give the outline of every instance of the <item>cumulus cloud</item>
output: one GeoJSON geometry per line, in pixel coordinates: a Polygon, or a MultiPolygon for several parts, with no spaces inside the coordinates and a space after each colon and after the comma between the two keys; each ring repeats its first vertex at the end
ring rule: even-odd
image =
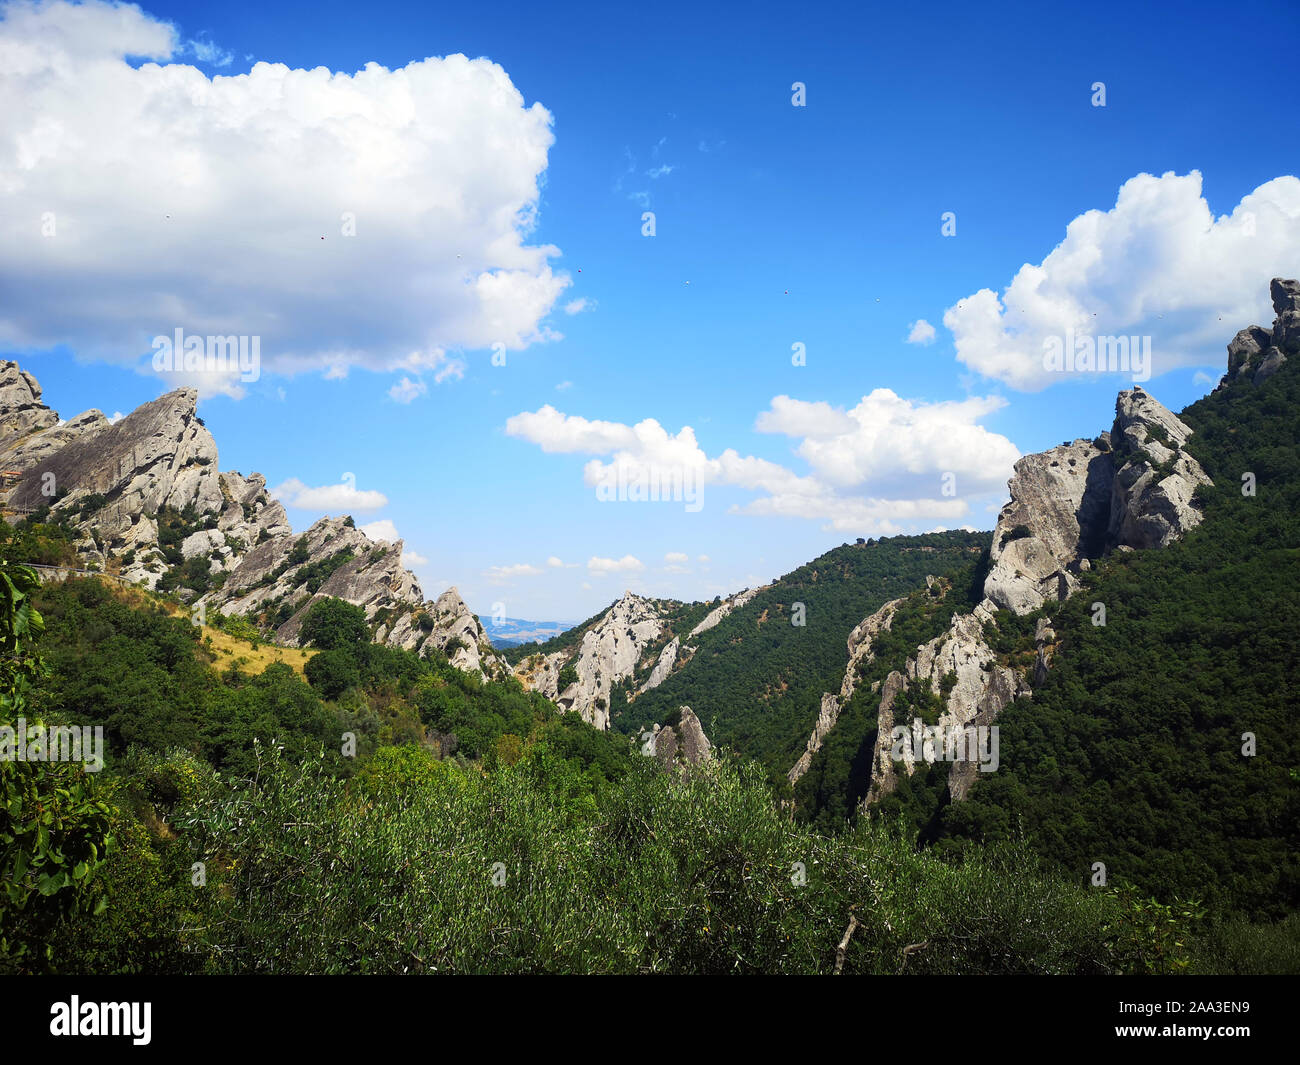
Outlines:
{"type": "Polygon", "coordinates": [[[639,572],[645,569],[645,565],[638,559],[628,553],[620,559],[606,558],[595,556],[588,559],[587,568],[591,575],[601,577],[616,573],[630,573],[639,572]]]}
{"type": "Polygon", "coordinates": [[[1185,176],[1140,174],[1123,183],[1113,209],[1088,211],[1069,222],[1064,239],[1037,265],[1025,263],[1000,294],[984,288],[946,309],[942,322],[954,335],[957,358],[975,371],[1024,391],[1037,391],[1073,376],[1044,369],[1044,342],[1071,332],[1076,336],[1150,336],[1153,375],[1179,367],[1222,363],[1226,344],[1240,327],[1273,320],[1267,282],[1276,275],[1294,277],[1300,268],[1300,178],[1282,175],[1259,186],[1225,215],[1215,217],[1203,195],[1201,173],[1194,171],[1185,176]]]}
{"type": "Polygon", "coordinates": [[[508,564],[489,567],[483,574],[491,583],[501,583],[519,577],[540,575],[543,571],[539,568],[527,563],[508,564]]]}
{"type": "Polygon", "coordinates": [[[928,345],[933,343],[936,337],[936,331],[933,325],[924,319],[919,319],[911,324],[909,334],[907,338],[907,343],[911,344],[928,345]]]}
{"type": "Polygon", "coordinates": [[[820,402],[809,402],[778,395],[756,421],[756,430],[797,438],[794,453],[809,466],[807,474],[730,448],[711,458],[699,445],[690,425],[672,434],[651,418],[632,426],[561,413],[549,405],[507,419],[506,434],[530,441],[548,452],[612,456],[608,462],[593,458],[584,467],[584,481],[591,486],[629,482],[732,486],[758,493],[758,497],[731,508],[742,513],[821,520],[827,529],[902,532],[902,523],[936,519],[955,520],[967,515],[970,497],[1003,490],[1019,452],[1010,441],[979,423],[1006,403],[996,396],[932,403],[907,400],[886,389],[876,389],[848,411],[820,402]]]}
{"type": "MultiPolygon", "coordinates": [[[[390,519],[381,519],[358,526],[358,529],[370,539],[378,543],[387,543],[394,544],[404,540],[390,519]]],[[[401,560],[402,565],[407,568],[428,565],[429,559],[416,551],[403,545],[401,560]]]]}
{"type": "Polygon", "coordinates": [[[564,306],[564,313],[571,316],[583,313],[584,311],[596,309],[596,301],[584,297],[580,297],[567,302],[564,306]]]}
{"type": "Polygon", "coordinates": [[[180,60],[199,51],[213,63],[225,59],[219,48],[183,41],[175,27],[126,4],[13,1],[0,8],[0,97],[14,104],[0,110],[0,284],[6,293],[0,343],[20,354],[68,344],[82,357],[140,364],[155,338],[181,326],[189,335],[259,336],[263,372],[374,370],[455,374],[444,351],[486,349],[497,341],[514,350],[555,337],[544,322],[570,281],[550,268],[556,247],[530,244],[552,135],[552,117],[540,103],[527,104],[505,70],[485,58],[427,58],[393,71],[373,62],[353,74],[259,62],[245,73],[211,76],[180,60]]]}
{"type": "Polygon", "coordinates": [[[378,542],[396,543],[401,539],[393,522],[389,519],[381,519],[358,526],[359,530],[372,540],[378,542]]]}
{"type": "Polygon", "coordinates": [[[306,510],[348,513],[379,510],[388,504],[388,498],[381,492],[373,490],[357,490],[354,475],[345,474],[342,482],[336,485],[312,487],[296,478],[291,478],[271,490],[271,494],[286,505],[306,510]]]}

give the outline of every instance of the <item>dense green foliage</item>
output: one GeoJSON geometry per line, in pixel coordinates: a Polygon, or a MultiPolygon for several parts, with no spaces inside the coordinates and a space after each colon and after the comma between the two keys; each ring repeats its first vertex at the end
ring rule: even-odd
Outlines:
{"type": "Polygon", "coordinates": [[[325,598],[313,604],[303,620],[300,632],[301,641],[310,646],[327,650],[355,649],[370,641],[370,633],[365,613],[362,608],[337,598],[325,598]]]}
{"type": "Polygon", "coordinates": [[[52,759],[48,727],[70,723],[31,711],[28,698],[33,686],[47,673],[47,667],[32,645],[43,632],[44,622],[31,597],[39,585],[34,570],[5,563],[0,565],[0,893],[0,970],[51,968],[53,961],[52,931],[58,923],[89,918],[103,912],[107,904],[94,880],[113,844],[111,809],[82,763],[52,759]],[[32,760],[29,743],[40,753],[32,760]]]}
{"type": "MultiPolygon", "coordinates": [[[[851,819],[870,786],[872,757],[877,735],[877,720],[880,696],[876,686],[922,645],[945,631],[954,612],[969,609],[984,570],[981,562],[969,562],[946,579],[936,581],[933,592],[924,586],[910,594],[895,612],[889,629],[881,631],[872,642],[872,659],[859,665],[854,692],[795,789],[798,816],[830,832],[851,819]]],[[[886,800],[891,818],[899,812],[908,816],[919,830],[925,809],[918,818],[915,805],[892,797],[886,800]]],[[[920,782],[904,777],[899,788],[907,789],[920,782]]]]}
{"type": "Polygon", "coordinates": [[[189,937],[208,970],[224,972],[743,972],[831,972],[849,915],[861,922],[845,953],[844,971],[885,973],[1166,971],[1185,960],[1162,936],[1151,935],[1121,896],[1052,884],[1025,872],[1024,856],[1007,847],[953,866],[916,852],[903,837],[872,823],[841,839],[816,835],[780,816],[758,771],[723,763],[678,781],[639,758],[614,788],[591,794],[540,744],[513,766],[486,775],[423,756],[388,759],[347,786],[313,764],[292,768],[268,749],[257,777],[182,812],[181,820],[216,875],[201,894],[189,937]]]}
{"type": "Polygon", "coordinates": [[[850,916],[859,922],[842,960],[844,972],[1099,972],[1176,970],[1188,960],[1162,917],[1158,932],[1146,903],[1041,878],[1012,846],[954,864],[922,853],[892,828],[868,823],[841,837],[821,835],[781,814],[758,766],[728,759],[684,776],[667,774],[616,733],[601,733],[511,682],[489,682],[392,648],[345,644],[320,653],[350,656],[361,682],[326,702],[283,665],[252,678],[231,667],[218,676],[192,626],[155,608],[133,608],[95,579],[41,589],[49,624],[47,650],[56,672],[36,689],[45,705],[109,725],[113,753],[94,807],[71,826],[104,844],[37,919],[6,920],[0,968],[73,972],[829,972],[850,916]],[[356,758],[339,757],[343,732],[358,733],[356,758]]]}
{"type": "Polygon", "coordinates": [[[1216,482],[1197,493],[1206,519],[1183,540],[1161,550],[1114,555],[1086,577],[1085,587],[1051,613],[1060,642],[1051,672],[1030,699],[1015,703],[1000,715],[1002,767],[980,782],[967,802],[946,808],[941,819],[946,837],[998,840],[1024,828],[1047,865],[1083,880],[1093,861],[1157,894],[1202,897],[1217,915],[1238,913],[1252,919],[1276,917],[1300,909],[1300,732],[1297,728],[1294,671],[1300,656],[1300,365],[1293,360],[1260,387],[1244,380],[1189,407],[1181,416],[1196,431],[1186,446],[1216,482]],[[1243,495],[1243,473],[1256,475],[1257,495],[1243,495]],[[1093,625],[1091,604],[1106,607],[1106,625],[1093,625]],[[1248,734],[1254,735],[1257,754],[1242,754],[1248,734]]]}

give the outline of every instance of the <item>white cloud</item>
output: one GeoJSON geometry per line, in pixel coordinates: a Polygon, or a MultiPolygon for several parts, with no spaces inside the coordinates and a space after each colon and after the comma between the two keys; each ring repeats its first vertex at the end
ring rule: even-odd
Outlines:
{"type": "Polygon", "coordinates": [[[291,478],[272,489],[270,494],[288,506],[310,510],[350,513],[361,511],[371,511],[380,509],[388,504],[388,499],[382,492],[371,490],[358,490],[355,485],[355,478],[346,474],[341,484],[311,487],[296,478],[291,478]]]}
{"type": "Polygon", "coordinates": [[[234,58],[234,54],[230,51],[223,49],[210,40],[200,38],[187,41],[182,51],[191,55],[200,62],[210,65],[223,68],[229,66],[234,58]]]}
{"type": "Polygon", "coordinates": [[[669,552],[664,555],[665,562],[672,563],[686,563],[690,558],[687,554],[679,552],[669,552]]]}
{"type": "Polygon", "coordinates": [[[664,164],[646,171],[646,176],[654,179],[671,174],[676,167],[664,164]]]}
{"type": "Polygon", "coordinates": [[[391,387],[388,393],[390,397],[399,403],[408,404],[418,397],[427,393],[427,387],[422,380],[413,380],[403,375],[399,383],[391,387]]]}
{"type": "Polygon", "coordinates": [[[1218,379],[1203,371],[1197,370],[1193,376],[1193,383],[1209,387],[1217,385],[1218,379]]]}
{"type": "Polygon", "coordinates": [[[559,383],[555,386],[557,391],[566,391],[572,387],[573,383],[574,382],[566,380],[559,383]]]}
{"type": "Polygon", "coordinates": [[[553,568],[562,568],[564,565],[563,561],[557,556],[550,556],[547,560],[547,566],[553,568]]]}
{"type": "Polygon", "coordinates": [[[1223,362],[1225,346],[1239,328],[1273,321],[1268,282],[1274,276],[1295,276],[1300,238],[1300,178],[1280,175],[1243,197],[1230,214],[1215,218],[1202,193],[1202,175],[1194,170],[1186,176],[1139,174],[1123,184],[1112,210],[1091,210],[1070,221],[1064,239],[1038,265],[1024,264],[1000,296],[985,287],[946,310],[943,321],[954,336],[958,359],[979,373],[1025,391],[1037,391],[1074,375],[1044,370],[1044,341],[1072,330],[1076,336],[1151,336],[1153,375],[1183,366],[1223,362]]]}
{"type": "Polygon", "coordinates": [[[111,424],[115,424],[124,417],[123,413],[119,411],[114,411],[114,413],[106,419],[111,424]]]}
{"type": "Polygon", "coordinates": [[[909,334],[907,338],[907,343],[911,344],[928,345],[933,343],[936,337],[936,331],[933,325],[924,319],[919,319],[911,324],[909,334]]]}
{"type": "Polygon", "coordinates": [[[388,519],[381,519],[358,526],[359,530],[372,540],[378,542],[395,543],[402,539],[392,521],[388,519]]]}
{"type": "Polygon", "coordinates": [[[697,561],[703,564],[708,564],[711,560],[709,556],[704,554],[698,555],[697,561]]]}
{"type": "Polygon", "coordinates": [[[828,418],[823,410],[825,404],[805,403],[782,396],[774,399],[770,418],[761,415],[756,427],[760,430],[804,438],[796,450],[819,479],[839,487],[882,485],[899,474],[923,476],[952,472],[960,482],[982,489],[996,488],[1008,477],[1019,452],[1009,440],[978,425],[979,420],[1007,405],[1002,398],[991,396],[926,404],[905,400],[888,389],[875,389],[849,412],[836,411],[828,418]],[[828,430],[813,429],[824,418],[828,430]]]}
{"type": "MultiPolygon", "coordinates": [[[[358,529],[373,541],[394,544],[404,540],[390,519],[381,519],[358,526],[358,529]]],[[[403,545],[401,560],[402,565],[407,568],[428,565],[429,559],[416,551],[403,545]]]]}
{"type": "Polygon", "coordinates": [[[1019,453],[1011,441],[978,424],[1006,402],[994,396],[933,403],[906,400],[887,389],[876,389],[848,412],[824,402],[806,402],[779,395],[757,419],[756,430],[799,438],[795,451],[811,471],[802,475],[780,464],[727,449],[711,458],[700,447],[689,425],[672,435],[652,418],[631,426],[563,414],[549,405],[507,419],[506,434],[529,440],[548,452],[613,456],[608,464],[595,458],[584,466],[584,480],[590,486],[613,482],[614,474],[662,483],[733,486],[760,494],[758,498],[732,508],[742,513],[823,520],[829,529],[893,533],[902,531],[901,522],[961,519],[969,510],[968,498],[987,492],[1002,492],[1019,453]]]}
{"type": "MultiPolygon", "coordinates": [[[[353,74],[259,62],[245,74],[212,76],[179,61],[201,47],[136,7],[94,1],[83,4],[13,2],[0,9],[0,97],[13,104],[0,110],[0,181],[0,286],[7,296],[0,343],[18,355],[68,344],[82,357],[137,364],[149,355],[152,338],[182,328],[191,335],[259,336],[263,372],[367,369],[456,375],[445,350],[479,350],[500,342],[513,350],[555,337],[544,322],[570,282],[551,268],[555,247],[530,244],[552,136],[551,115],[537,102],[529,106],[501,67],[484,58],[427,58],[392,71],[374,62],[353,74]],[[55,236],[41,235],[48,211],[55,236]],[[69,297],[76,292],[96,292],[94,301],[69,297]],[[126,56],[152,60],[133,67],[126,56]]],[[[206,388],[234,394],[239,388],[219,380],[206,388]]],[[[225,54],[201,46],[214,63],[225,54]]]]}
{"type": "Polygon", "coordinates": [[[628,554],[619,559],[605,558],[594,556],[588,559],[587,566],[589,572],[592,576],[601,577],[616,573],[630,573],[642,571],[646,565],[632,555],[628,554]]]}
{"type": "Polygon", "coordinates": [[[537,567],[530,564],[519,563],[517,564],[492,566],[485,570],[483,575],[493,583],[501,583],[517,577],[540,575],[543,571],[537,567]]]}
{"type": "Polygon", "coordinates": [[[563,308],[565,314],[571,316],[576,315],[588,310],[594,310],[597,305],[596,301],[585,297],[580,297],[572,300],[565,304],[563,308]]]}

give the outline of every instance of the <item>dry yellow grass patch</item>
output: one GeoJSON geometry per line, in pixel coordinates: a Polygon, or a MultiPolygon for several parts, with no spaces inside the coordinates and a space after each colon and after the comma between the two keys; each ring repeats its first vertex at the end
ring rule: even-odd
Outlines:
{"type": "MultiPolygon", "coordinates": [[[[238,662],[242,672],[255,675],[260,674],[270,665],[278,662],[286,664],[305,679],[304,669],[306,663],[317,651],[279,646],[259,640],[256,649],[245,639],[240,639],[205,624],[202,628],[202,645],[209,647],[216,657],[214,666],[219,669],[238,662]]],[[[189,616],[185,608],[171,601],[156,597],[139,587],[108,580],[103,582],[111,588],[119,599],[136,608],[157,604],[172,616],[189,616]]]]}

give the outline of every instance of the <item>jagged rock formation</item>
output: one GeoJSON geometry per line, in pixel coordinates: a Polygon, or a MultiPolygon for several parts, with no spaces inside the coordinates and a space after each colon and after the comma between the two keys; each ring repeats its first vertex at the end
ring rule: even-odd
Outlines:
{"type": "Polygon", "coordinates": [[[731,612],[747,604],[751,599],[768,586],[762,586],[751,589],[747,589],[723,601],[692,629],[688,636],[694,637],[717,626],[731,612]]]}
{"type": "MultiPolygon", "coordinates": [[[[912,772],[917,752],[911,746],[904,746],[902,761],[895,761],[891,743],[894,726],[911,722],[895,722],[894,703],[908,685],[927,680],[935,693],[949,689],[937,726],[946,731],[991,724],[999,712],[1014,699],[1030,692],[1029,686],[1016,671],[998,664],[997,656],[984,639],[982,612],[955,616],[948,632],[920,647],[901,672],[892,672],[883,684],[879,715],[879,730],[873,755],[872,784],[865,805],[869,805],[893,789],[896,771],[912,772]]],[[[954,760],[949,781],[954,800],[963,799],[978,770],[976,763],[954,760]]]]}
{"type": "MultiPolygon", "coordinates": [[[[1141,388],[1119,393],[1113,427],[1092,441],[1080,439],[1017,461],[1009,486],[1011,498],[1001,511],[993,535],[982,600],[970,614],[954,615],[948,631],[921,647],[881,685],[871,783],[864,807],[892,791],[899,772],[912,773],[917,752],[910,744],[895,752],[892,733],[897,723],[912,729],[914,720],[896,721],[899,696],[924,692],[924,684],[941,699],[936,725],[947,732],[989,726],[1008,703],[1031,692],[1031,679],[1002,664],[985,638],[984,625],[995,624],[999,608],[1024,616],[1051,601],[1063,601],[1079,586],[1079,575],[1106,551],[1162,547],[1185,534],[1202,519],[1192,500],[1196,486],[1212,483],[1195,459],[1183,450],[1192,430],[1141,388]]],[[[870,639],[889,625],[901,599],[882,608],[861,623],[849,640],[850,659],[840,694],[824,693],[818,717],[803,753],[788,775],[792,785],[805,773],[852,693],[860,663],[871,660],[870,639]]],[[[1032,683],[1041,683],[1049,668],[1056,635],[1045,617],[1038,621],[1032,683]]],[[[979,772],[976,761],[956,759],[949,770],[949,789],[953,800],[963,799],[979,772]]]]}
{"type": "MultiPolygon", "coordinates": [[[[1078,575],[1106,550],[1163,547],[1202,520],[1191,499],[1197,485],[1212,483],[1197,461],[1182,450],[1192,430],[1145,391],[1137,388],[1118,394],[1113,428],[1092,441],[1078,440],[1017,461],[1009,486],[1011,499],[1001,512],[993,534],[983,599],[969,615],[955,615],[949,631],[923,647],[883,684],[870,790],[864,805],[869,805],[893,789],[897,771],[913,772],[914,751],[905,745],[900,766],[892,748],[895,701],[907,685],[928,680],[932,691],[944,693],[938,725],[945,730],[990,726],[1005,705],[1031,692],[1030,679],[999,663],[982,630],[1001,607],[1019,615],[1031,613],[1050,601],[1064,601],[1079,585],[1078,575]]],[[[975,761],[955,760],[948,776],[953,801],[962,800],[979,773],[975,761]]],[[[1036,633],[1037,654],[1033,682],[1040,683],[1048,670],[1054,633],[1047,619],[1040,619],[1036,633]]]]}
{"type": "Polygon", "coordinates": [[[91,434],[81,434],[30,468],[10,496],[10,503],[17,506],[39,506],[52,500],[43,489],[52,483],[58,494],[59,506],[68,507],[95,495],[110,497],[94,516],[95,534],[105,548],[119,545],[140,516],[167,506],[179,511],[192,507],[201,514],[218,511],[222,500],[217,474],[215,442],[195,414],[197,391],[184,388],[146,404],[116,423],[91,434]]]}
{"type": "Polygon", "coordinates": [[[667,769],[675,769],[680,766],[693,767],[712,760],[713,756],[712,747],[698,718],[688,705],[679,708],[679,718],[675,725],[655,725],[650,738],[650,749],[657,760],[667,769]]]}
{"type": "Polygon", "coordinates": [[[585,632],[578,650],[563,650],[526,659],[515,668],[515,675],[528,687],[533,688],[565,710],[575,710],[587,721],[599,729],[609,729],[610,695],[613,686],[633,674],[648,648],[660,638],[665,628],[660,609],[655,603],[627,591],[598,622],[585,632]],[[559,677],[565,666],[572,666],[577,678],[559,691],[559,677]]]}
{"type": "Polygon", "coordinates": [[[1275,278],[1270,282],[1270,294],[1276,317],[1271,331],[1255,325],[1239,331],[1227,347],[1228,359],[1227,371],[1219,386],[1223,387],[1231,381],[1246,376],[1256,385],[1267,379],[1290,357],[1300,353],[1300,281],[1275,278]]]}
{"type": "Polygon", "coordinates": [[[1120,393],[1111,437],[1117,464],[1111,490],[1110,513],[1106,534],[1107,547],[1124,546],[1140,549],[1165,546],[1201,522],[1201,514],[1191,503],[1196,486],[1212,483],[1197,461],[1182,450],[1192,431],[1147,392],[1136,390],[1120,393]]]}
{"type": "Polygon", "coordinates": [[[1079,440],[1018,460],[1009,484],[1011,499],[1001,510],[990,547],[990,569],[983,592],[993,605],[1020,614],[1030,613],[1049,600],[1064,601],[1078,585],[1077,574],[1088,560],[1118,546],[1141,548],[1165,546],[1202,520],[1191,499],[1197,485],[1211,483],[1197,461],[1182,450],[1192,430],[1144,390],[1137,388],[1119,393],[1112,429],[1091,441],[1079,440]]]}
{"type": "Polygon", "coordinates": [[[431,608],[427,606],[422,614],[404,614],[395,625],[387,641],[409,649],[418,645],[423,627],[431,623],[426,643],[437,648],[447,656],[452,665],[465,671],[491,675],[505,673],[505,664],[494,652],[487,632],[460,595],[454,585],[441,594],[431,608]]]}
{"type": "Polygon", "coordinates": [[[14,361],[0,361],[0,447],[0,452],[7,452],[16,442],[30,434],[56,426],[59,422],[58,414],[41,402],[42,389],[34,377],[24,371],[14,361]]]}
{"type": "Polygon", "coordinates": [[[641,687],[638,692],[643,693],[658,687],[671,673],[677,661],[681,639],[675,635],[672,640],[664,647],[649,677],[641,687]]]}
{"type": "Polygon", "coordinates": [[[455,666],[487,676],[506,672],[479,623],[454,588],[426,604],[414,575],[401,566],[403,545],[372,541],[346,518],[322,518],[300,536],[294,536],[283,506],[267,493],[264,476],[219,471],[216,443],[197,414],[197,390],[180,389],[147,403],[113,425],[96,409],[65,422],[41,401],[40,384],[13,362],[0,362],[0,466],[6,475],[7,507],[20,513],[46,505],[68,516],[80,537],[74,545],[88,567],[110,569],[155,591],[161,583],[210,610],[249,617],[283,643],[296,644],[305,613],[319,598],[337,596],[365,609],[378,641],[421,652],[430,647],[444,651],[455,666]],[[186,568],[192,587],[180,580],[186,568]]]}
{"type": "Polygon", "coordinates": [[[854,695],[860,669],[874,659],[873,641],[878,634],[891,628],[896,610],[906,600],[898,599],[887,603],[855,627],[850,634],[847,643],[849,658],[839,694],[823,693],[818,718],[807,742],[805,751],[787,775],[792,786],[808,771],[813,757],[820,749],[826,737],[838,721],[839,713],[854,695]]]}

